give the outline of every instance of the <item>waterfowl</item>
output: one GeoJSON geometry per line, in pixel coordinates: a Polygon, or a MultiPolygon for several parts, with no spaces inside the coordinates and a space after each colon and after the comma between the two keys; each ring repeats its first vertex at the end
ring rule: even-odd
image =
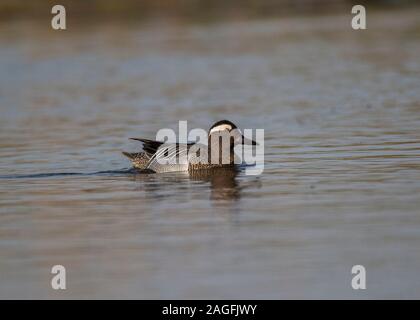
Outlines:
{"type": "Polygon", "coordinates": [[[239,144],[246,145],[258,145],[255,141],[245,138],[235,124],[227,120],[222,120],[213,124],[208,131],[208,145],[196,143],[168,143],[140,138],[129,138],[143,143],[143,152],[133,153],[123,152],[123,154],[131,160],[133,167],[145,172],[155,173],[185,171],[193,172],[197,170],[205,170],[224,167],[234,167],[236,162],[235,157],[234,147],[239,144]],[[228,143],[222,143],[220,137],[228,135],[227,139],[228,143]]]}

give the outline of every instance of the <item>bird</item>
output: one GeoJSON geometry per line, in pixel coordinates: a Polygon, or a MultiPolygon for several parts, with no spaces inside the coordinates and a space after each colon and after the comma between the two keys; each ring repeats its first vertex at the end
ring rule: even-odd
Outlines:
{"type": "Polygon", "coordinates": [[[228,120],[220,120],[213,124],[208,131],[208,145],[193,142],[183,143],[170,143],[140,138],[129,138],[143,143],[143,152],[132,153],[126,152],[121,152],[131,160],[133,167],[143,173],[157,173],[185,171],[192,172],[199,170],[209,170],[217,168],[227,168],[236,166],[234,147],[239,144],[255,146],[259,144],[255,141],[244,137],[241,132],[235,124],[228,120]],[[223,135],[228,135],[228,140],[223,140],[223,135]],[[220,143],[220,137],[222,137],[222,143],[220,143]],[[228,143],[223,143],[223,141],[228,141],[228,143]]]}

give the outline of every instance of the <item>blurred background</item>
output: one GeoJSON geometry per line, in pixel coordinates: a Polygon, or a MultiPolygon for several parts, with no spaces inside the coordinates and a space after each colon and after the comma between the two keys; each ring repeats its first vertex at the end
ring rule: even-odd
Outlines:
{"type": "Polygon", "coordinates": [[[315,298],[419,298],[420,192],[420,11],[417,1],[273,0],[76,1],[2,0],[0,4],[0,298],[164,298],[168,299],[315,298]],[[188,128],[207,128],[220,119],[229,119],[242,128],[265,129],[265,163],[263,175],[249,176],[240,170],[212,175],[163,174],[136,174],[120,151],[139,151],[141,146],[128,137],[154,138],[160,128],[178,129],[178,120],[188,120],[188,128]],[[68,30],[58,31],[51,29],[51,7],[57,3],[66,6],[68,30]],[[67,271],[67,290],[55,291],[50,287],[52,265],[63,264],[67,271]],[[367,269],[367,291],[351,289],[351,268],[360,263],[367,269]],[[365,4],[367,12],[367,30],[352,30],[352,4],[365,4]]]}
{"type": "Polygon", "coordinates": [[[133,0],[88,0],[84,1],[74,0],[64,0],[59,2],[52,0],[35,0],[31,1],[19,0],[3,0],[0,6],[0,17],[5,19],[28,18],[40,18],[49,16],[49,11],[44,10],[56,4],[64,5],[70,9],[74,18],[83,19],[97,18],[114,19],[120,19],[165,18],[189,19],[199,21],[204,21],[214,19],[238,19],[270,17],[291,14],[310,14],[326,12],[338,12],[357,4],[367,5],[371,8],[395,8],[417,4],[416,0],[363,0],[359,1],[349,0],[300,0],[296,1],[290,0],[231,0],[227,1],[219,0],[143,0],[139,1],[133,0]]]}

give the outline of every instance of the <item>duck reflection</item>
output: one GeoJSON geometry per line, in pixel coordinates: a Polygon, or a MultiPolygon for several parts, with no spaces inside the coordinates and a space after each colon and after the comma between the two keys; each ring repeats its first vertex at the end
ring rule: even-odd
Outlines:
{"type": "Polygon", "coordinates": [[[135,181],[142,182],[135,188],[139,191],[145,191],[148,198],[158,199],[162,198],[175,197],[179,198],[186,197],[199,188],[203,191],[208,188],[208,183],[210,183],[210,200],[228,200],[235,201],[241,198],[241,188],[238,183],[237,178],[239,170],[235,168],[215,168],[206,170],[197,170],[194,172],[179,173],[163,175],[138,173],[133,176],[135,181]],[[191,184],[187,182],[195,182],[191,184]],[[198,184],[196,182],[204,182],[198,184]]]}
{"type": "Polygon", "coordinates": [[[240,188],[237,181],[238,169],[234,168],[214,168],[209,170],[198,170],[194,172],[190,172],[190,179],[196,181],[210,182],[211,193],[210,198],[212,200],[238,200],[241,196],[240,192],[240,188]]]}

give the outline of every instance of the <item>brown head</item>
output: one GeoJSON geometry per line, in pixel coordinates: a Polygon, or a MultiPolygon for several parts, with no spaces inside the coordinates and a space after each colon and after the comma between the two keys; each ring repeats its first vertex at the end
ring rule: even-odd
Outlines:
{"type": "Polygon", "coordinates": [[[218,164],[234,164],[234,147],[239,144],[248,145],[258,145],[255,141],[245,138],[235,124],[228,120],[221,120],[212,125],[212,126],[209,130],[208,137],[209,155],[211,155],[210,163],[214,164],[214,160],[216,160],[218,164]]]}

